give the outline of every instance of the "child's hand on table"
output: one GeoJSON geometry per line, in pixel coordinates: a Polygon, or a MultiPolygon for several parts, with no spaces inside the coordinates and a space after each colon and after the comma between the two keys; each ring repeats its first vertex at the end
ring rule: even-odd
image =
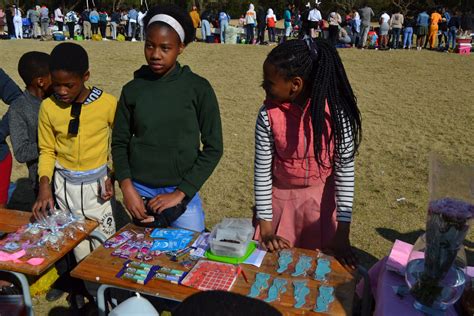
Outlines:
{"type": "Polygon", "coordinates": [[[34,215],[37,220],[44,220],[49,209],[54,209],[54,202],[52,194],[51,185],[49,182],[49,177],[43,176],[40,180],[38,197],[36,201],[33,206],[32,210],[34,215]]]}
{"type": "Polygon", "coordinates": [[[338,261],[346,268],[351,270],[355,270],[358,264],[358,260],[355,254],[352,249],[349,238],[350,224],[351,223],[339,222],[337,230],[331,245],[330,250],[338,261]]]}
{"type": "Polygon", "coordinates": [[[123,193],[123,200],[125,205],[127,209],[131,214],[134,217],[140,220],[143,220],[149,217],[146,214],[145,207],[142,199],[138,193],[135,189],[130,179],[126,179],[120,182],[120,186],[123,193]]]}
{"type": "Polygon", "coordinates": [[[182,202],[185,197],[185,194],[179,190],[177,190],[171,193],[162,194],[158,195],[152,199],[148,202],[148,206],[154,211],[160,213],[164,210],[173,207],[177,206],[178,204],[182,202]]]}
{"type": "Polygon", "coordinates": [[[260,238],[261,246],[266,250],[270,252],[279,251],[279,250],[291,248],[290,242],[284,238],[276,235],[272,231],[272,223],[273,222],[269,221],[259,220],[260,230],[260,238]]]}

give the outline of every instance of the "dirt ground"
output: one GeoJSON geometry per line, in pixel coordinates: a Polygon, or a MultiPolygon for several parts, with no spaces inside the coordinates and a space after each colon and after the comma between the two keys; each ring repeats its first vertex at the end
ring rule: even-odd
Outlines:
{"type": "MultiPolygon", "coordinates": [[[[453,162],[474,165],[474,140],[473,133],[474,111],[474,94],[472,77],[474,66],[474,57],[426,51],[383,51],[343,49],[340,53],[357,97],[363,118],[363,141],[356,160],[356,190],[351,239],[363,263],[367,267],[387,254],[396,238],[413,243],[424,229],[428,199],[428,154],[433,151],[453,162]]],[[[193,71],[208,79],[214,87],[219,100],[224,132],[225,153],[217,169],[201,191],[206,211],[206,225],[210,228],[224,217],[251,217],[253,202],[253,176],[254,128],[257,112],[264,98],[263,90],[259,87],[262,79],[262,64],[271,47],[240,45],[209,45],[196,43],[190,45],[179,59],[181,63],[189,65],[193,71]]],[[[132,78],[133,73],[144,61],[142,44],[127,42],[82,42],[90,57],[91,83],[118,97],[122,86],[132,78]]],[[[18,60],[22,53],[32,50],[50,52],[56,42],[20,41],[0,41],[0,66],[22,87],[21,81],[16,70],[18,60]]],[[[27,176],[26,166],[14,162],[12,182],[27,176]]],[[[470,264],[474,265],[474,234],[472,230],[466,243],[470,264]]],[[[40,298],[35,308],[41,316],[53,307],[40,298]]],[[[0,115],[8,108],[0,103],[0,115]]]]}

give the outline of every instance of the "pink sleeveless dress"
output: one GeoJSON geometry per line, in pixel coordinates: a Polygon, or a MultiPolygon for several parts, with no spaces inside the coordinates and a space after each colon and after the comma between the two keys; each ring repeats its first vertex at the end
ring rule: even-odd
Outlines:
{"type": "MultiPolygon", "coordinates": [[[[272,170],[273,178],[272,198],[273,218],[272,222],[274,233],[288,240],[292,246],[307,249],[323,249],[329,246],[334,236],[337,227],[336,218],[336,208],[335,187],[333,170],[330,166],[330,157],[324,148],[322,159],[325,166],[320,166],[315,158],[313,132],[309,103],[304,108],[289,104],[277,104],[266,101],[265,104],[274,140],[274,153],[272,170]]],[[[331,137],[330,114],[328,106],[326,103],[325,127],[323,145],[331,137]]],[[[333,142],[331,142],[329,153],[333,153],[333,142]]],[[[256,237],[261,236],[257,227],[256,237]]]]}

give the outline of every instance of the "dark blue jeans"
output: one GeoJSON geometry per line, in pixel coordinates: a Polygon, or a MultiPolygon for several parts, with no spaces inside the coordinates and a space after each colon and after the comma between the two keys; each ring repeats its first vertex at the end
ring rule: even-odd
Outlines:
{"type": "Polygon", "coordinates": [[[407,27],[404,29],[403,40],[403,48],[408,47],[406,48],[411,48],[412,44],[413,32],[413,27],[407,27]]]}
{"type": "Polygon", "coordinates": [[[246,43],[249,44],[253,44],[254,36],[254,24],[247,24],[246,26],[245,24],[246,32],[246,43]]]}
{"type": "Polygon", "coordinates": [[[392,48],[396,49],[397,48],[399,47],[399,42],[401,31],[401,29],[399,28],[393,28],[392,31],[392,48]]]}
{"type": "Polygon", "coordinates": [[[456,49],[456,41],[457,31],[458,31],[456,27],[451,27],[448,31],[448,40],[447,44],[448,48],[456,49]]]}

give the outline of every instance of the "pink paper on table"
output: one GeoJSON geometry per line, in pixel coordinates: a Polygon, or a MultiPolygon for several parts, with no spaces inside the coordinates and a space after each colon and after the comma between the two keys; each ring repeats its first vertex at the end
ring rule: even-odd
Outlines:
{"type": "Polygon", "coordinates": [[[43,263],[45,259],[43,258],[32,258],[26,261],[26,263],[27,263],[34,266],[41,265],[43,263]]]}
{"type": "Polygon", "coordinates": [[[0,262],[3,261],[12,261],[15,263],[27,263],[34,266],[39,265],[43,263],[45,259],[43,258],[32,258],[26,261],[22,261],[18,259],[22,257],[26,254],[26,253],[24,249],[21,250],[11,254],[6,252],[0,251],[0,262]]]}
{"type": "Polygon", "coordinates": [[[17,260],[26,254],[25,250],[21,250],[11,254],[6,252],[0,251],[0,261],[8,261],[21,262],[21,261],[17,260]]]}
{"type": "Polygon", "coordinates": [[[391,251],[386,263],[387,267],[386,266],[387,270],[396,272],[402,275],[404,274],[406,265],[411,251],[414,246],[410,244],[399,240],[396,240],[391,251]]]}

